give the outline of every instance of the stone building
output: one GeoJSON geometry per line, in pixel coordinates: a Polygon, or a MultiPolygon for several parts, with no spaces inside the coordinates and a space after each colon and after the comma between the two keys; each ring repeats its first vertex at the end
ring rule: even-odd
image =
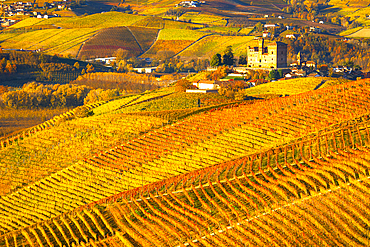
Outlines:
{"type": "Polygon", "coordinates": [[[272,69],[281,68],[287,68],[287,44],[280,42],[273,42],[265,43],[264,39],[259,39],[258,41],[252,42],[248,48],[247,52],[248,56],[248,67],[253,68],[274,68],[272,69]]]}

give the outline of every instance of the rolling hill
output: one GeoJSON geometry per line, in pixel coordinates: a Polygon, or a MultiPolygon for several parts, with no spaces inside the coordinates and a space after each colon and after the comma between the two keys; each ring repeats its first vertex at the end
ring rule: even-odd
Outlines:
{"type": "Polygon", "coordinates": [[[241,245],[240,238],[254,245],[277,244],[285,247],[298,240],[305,247],[314,243],[345,244],[351,241],[357,244],[366,244],[367,203],[358,199],[355,208],[346,202],[367,195],[369,160],[369,80],[362,80],[277,99],[210,107],[203,112],[195,111],[183,120],[167,120],[149,115],[121,113],[124,108],[170,98],[173,92],[165,90],[125,97],[115,101],[98,103],[88,106],[95,114],[86,118],[75,118],[76,109],[2,144],[1,157],[2,185],[0,234],[0,245],[16,246],[22,243],[32,246],[62,245],[93,246],[137,245],[144,246],[211,245],[241,245]],[[294,219],[294,214],[305,219],[301,224],[294,219]],[[315,227],[315,231],[309,231],[305,224],[315,227]],[[338,239],[338,233],[346,236],[338,239]]]}

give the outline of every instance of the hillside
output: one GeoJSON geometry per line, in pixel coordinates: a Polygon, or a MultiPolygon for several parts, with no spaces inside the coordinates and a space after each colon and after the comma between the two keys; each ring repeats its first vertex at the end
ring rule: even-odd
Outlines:
{"type": "Polygon", "coordinates": [[[162,52],[167,52],[169,56],[173,56],[186,48],[195,42],[208,34],[206,33],[193,30],[183,30],[173,29],[167,28],[169,29],[163,29],[159,31],[158,37],[156,41],[151,48],[142,55],[144,57],[154,57],[158,56],[162,52]]]}
{"type": "MultiPolygon", "coordinates": [[[[83,44],[80,51],[78,55],[79,59],[83,57],[87,58],[104,57],[112,57],[115,52],[119,49],[126,51],[128,57],[136,56],[140,55],[143,51],[141,47],[140,42],[133,34],[129,28],[125,27],[119,27],[117,28],[112,28],[103,30],[83,44]]],[[[152,30],[155,32],[150,32],[146,33],[144,28],[141,32],[137,31],[138,37],[145,36],[149,41],[153,42],[157,34],[156,30],[152,30]],[[140,34],[144,32],[144,35],[140,34]]],[[[148,43],[148,41],[145,42],[148,43]]]]}
{"type": "Polygon", "coordinates": [[[322,77],[317,78],[313,77],[306,77],[304,78],[300,78],[271,82],[263,84],[244,90],[245,95],[259,97],[257,96],[277,95],[288,96],[315,90],[326,87],[327,85],[331,85],[340,84],[340,81],[335,79],[322,77]]]}
{"type": "Polygon", "coordinates": [[[188,47],[179,54],[179,56],[186,57],[202,57],[210,59],[216,53],[222,54],[226,48],[226,47],[231,46],[235,55],[238,56],[246,53],[247,46],[249,41],[250,41],[255,37],[249,36],[229,36],[214,35],[210,36],[207,36],[188,47]]]}
{"type": "MultiPolygon", "coordinates": [[[[57,118],[45,124],[43,129],[6,144],[2,151],[2,173],[20,182],[35,179],[30,185],[17,187],[15,192],[7,192],[0,198],[1,214],[0,246],[50,246],[54,245],[97,246],[177,246],[186,243],[191,246],[216,245],[243,246],[245,242],[255,246],[271,245],[288,246],[298,242],[303,246],[322,245],[346,245],[351,242],[360,245],[366,244],[366,226],[369,221],[367,210],[368,203],[360,198],[368,196],[369,144],[369,80],[361,80],[284,98],[224,107],[198,114],[171,124],[165,124],[158,118],[122,114],[115,111],[126,106],[165,98],[167,91],[125,97],[111,102],[101,102],[88,107],[96,114],[86,118],[57,122],[57,118]],[[92,144],[100,149],[94,154],[78,152],[92,144]],[[46,166],[46,157],[54,162],[61,160],[60,166],[46,166]],[[5,158],[4,154],[10,154],[12,149],[20,159],[5,158]],[[14,178],[20,171],[25,172],[23,177],[14,178]],[[18,163],[18,173],[10,173],[18,163]],[[69,156],[71,162],[61,161],[69,156]],[[140,125],[142,133],[137,132],[140,125]]],[[[74,111],[63,115],[70,117],[78,112],[74,111]]]]}
{"type": "MultiPolygon", "coordinates": [[[[292,200],[309,199],[316,193],[343,186],[350,180],[361,184],[368,168],[351,165],[349,170],[339,163],[327,158],[321,162],[322,155],[330,150],[335,159],[347,159],[342,150],[368,144],[369,80],[348,83],[284,98],[232,105],[193,115],[174,123],[159,117],[131,113],[127,115],[120,113],[126,107],[164,99],[172,96],[170,91],[159,91],[91,105],[90,109],[96,114],[86,118],[74,118],[75,110],[65,115],[65,120],[54,119],[30,132],[19,136],[17,140],[3,143],[1,153],[3,178],[2,183],[3,195],[0,200],[2,222],[0,228],[6,234],[1,236],[0,245],[6,241],[13,246],[22,242],[43,245],[74,243],[109,242],[118,240],[145,245],[157,245],[161,243],[175,245],[199,238],[199,232],[203,232],[201,237],[230,226],[231,222],[240,222],[271,208],[287,204],[292,200]],[[135,196],[143,198],[150,196],[153,200],[127,205],[125,200],[136,201],[135,196]],[[247,198],[251,190],[260,195],[260,202],[247,198]],[[148,232],[146,227],[162,229],[157,237],[148,232]],[[181,216],[175,213],[181,206],[190,212],[181,216]],[[325,175],[320,178],[310,179],[314,171],[325,175]],[[125,214],[137,207],[134,218],[125,214]],[[163,193],[168,194],[172,199],[162,198],[163,193]],[[140,213],[143,207],[148,209],[144,215],[140,213]],[[158,206],[166,210],[157,213],[158,206]],[[282,171],[281,165],[290,167],[282,171]],[[234,172],[239,179],[232,179],[234,172]],[[202,223],[205,217],[210,223],[202,223]],[[273,185],[278,178],[279,186],[273,185]],[[211,211],[213,219],[207,216],[211,211]],[[187,191],[182,197],[181,190],[187,191]],[[140,225],[149,220],[150,224],[140,225]],[[170,231],[174,226],[178,231],[170,231]],[[193,210],[198,216],[194,219],[193,210]],[[270,166],[277,170],[272,172],[270,166]],[[247,165],[248,160],[253,162],[247,165]]],[[[361,229],[353,229],[348,233],[360,243],[365,241],[359,236],[361,229]]],[[[329,237],[326,243],[347,241],[329,237]]],[[[350,231],[339,227],[338,221],[332,221],[338,231],[350,231]]],[[[282,241],[279,235],[265,241],[282,241]]],[[[208,241],[225,241],[213,238],[208,241]]],[[[354,191],[357,196],[364,191],[354,191]]],[[[366,160],[366,149],[363,154],[366,160]]]]}

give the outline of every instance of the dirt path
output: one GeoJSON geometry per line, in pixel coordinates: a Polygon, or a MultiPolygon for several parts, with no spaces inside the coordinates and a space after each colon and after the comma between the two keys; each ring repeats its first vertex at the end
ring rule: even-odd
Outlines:
{"type": "Polygon", "coordinates": [[[214,34],[209,34],[207,35],[206,35],[200,38],[189,45],[173,56],[174,57],[178,56],[178,55],[187,49],[201,40],[209,36],[213,35],[214,34]]]}
{"type": "Polygon", "coordinates": [[[127,29],[131,34],[134,38],[134,39],[138,45],[142,53],[144,52],[139,42],[134,34],[127,25],[126,27],[127,29]]]}

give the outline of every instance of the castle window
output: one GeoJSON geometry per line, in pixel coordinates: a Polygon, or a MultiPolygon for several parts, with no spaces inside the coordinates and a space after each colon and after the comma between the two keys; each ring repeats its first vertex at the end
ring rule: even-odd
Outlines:
{"type": "Polygon", "coordinates": [[[274,54],[273,50],[272,53],[273,54],[274,54]]]}

